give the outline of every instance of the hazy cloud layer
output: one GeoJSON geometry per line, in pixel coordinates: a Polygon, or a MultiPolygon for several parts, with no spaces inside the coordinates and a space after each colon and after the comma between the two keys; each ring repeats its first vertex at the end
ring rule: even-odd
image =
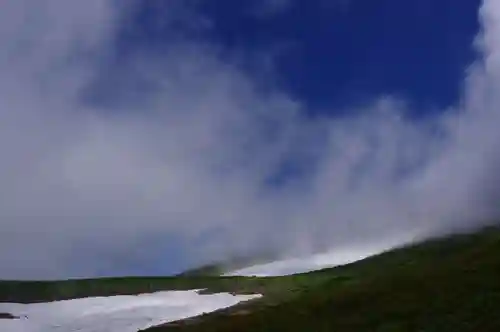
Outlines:
{"type": "Polygon", "coordinates": [[[477,37],[478,59],[464,76],[463,100],[433,118],[417,121],[407,120],[405,102],[386,95],[341,118],[308,119],[303,116],[303,105],[276,90],[262,92],[255,80],[233,64],[219,58],[216,46],[178,39],[161,55],[139,49],[117,68],[104,71],[105,65],[112,66],[113,40],[134,4],[100,0],[75,1],[53,0],[34,1],[6,0],[0,13],[0,150],[2,154],[0,166],[0,278],[35,278],[93,275],[116,258],[139,253],[145,258],[165,256],[157,264],[168,265],[173,252],[153,252],[160,242],[174,235],[187,245],[178,247],[194,262],[210,260],[232,252],[245,252],[268,247],[292,254],[390,238],[433,233],[472,225],[498,216],[498,176],[500,131],[496,128],[500,118],[500,6],[496,0],[485,0],[479,14],[484,27],[477,37]],[[108,98],[109,103],[93,103],[83,96],[96,89],[108,98]],[[273,184],[290,164],[299,170],[285,182],[273,184]]]}

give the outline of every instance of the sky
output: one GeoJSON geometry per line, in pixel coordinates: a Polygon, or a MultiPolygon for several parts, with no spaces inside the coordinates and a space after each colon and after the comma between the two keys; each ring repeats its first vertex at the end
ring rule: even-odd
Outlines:
{"type": "Polygon", "coordinates": [[[0,11],[0,157],[0,278],[34,279],[126,275],[172,274],[193,266],[237,255],[270,250],[284,257],[339,250],[344,251],[362,245],[401,242],[483,225],[498,217],[497,201],[500,191],[497,172],[500,135],[495,125],[500,118],[500,4],[494,0],[452,2],[423,0],[406,5],[394,0],[377,1],[271,0],[248,1],[164,0],[121,1],[5,0],[0,11]]]}

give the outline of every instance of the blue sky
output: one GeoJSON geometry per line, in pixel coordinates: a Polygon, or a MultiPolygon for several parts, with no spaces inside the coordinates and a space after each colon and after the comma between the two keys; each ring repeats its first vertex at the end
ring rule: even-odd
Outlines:
{"type": "Polygon", "coordinates": [[[194,24],[191,15],[184,22],[179,18],[172,33],[172,25],[161,25],[168,15],[169,7],[158,1],[144,1],[137,12],[133,25],[126,28],[133,33],[133,38],[125,37],[122,41],[125,49],[139,47],[166,49],[176,34],[212,43],[219,47],[221,53],[241,55],[240,65],[249,72],[265,71],[266,63],[271,62],[272,77],[261,76],[262,80],[270,79],[287,93],[311,106],[311,112],[320,113],[347,108],[383,94],[394,94],[415,105],[415,111],[422,112],[448,106],[457,102],[465,71],[477,55],[472,46],[473,39],[479,29],[477,13],[480,4],[480,0],[460,1],[437,1],[428,0],[405,2],[394,0],[369,1],[280,0],[276,8],[264,9],[272,5],[273,1],[233,1],[194,1],[190,9],[205,20],[205,24],[194,24]]]}
{"type": "Polygon", "coordinates": [[[500,215],[497,200],[500,195],[498,176],[500,135],[496,125],[500,119],[500,7],[496,0],[470,1],[376,1],[276,0],[240,1],[218,0],[121,1],[107,0],[40,0],[36,5],[16,0],[6,0],[0,15],[0,41],[5,51],[0,56],[0,182],[4,183],[0,191],[0,278],[56,278],[135,274],[169,274],[210,261],[270,250],[287,257],[334,250],[345,252],[367,244],[378,247],[478,225],[500,215]]]}
{"type": "MultiPolygon", "coordinates": [[[[223,60],[236,61],[237,66],[264,88],[278,89],[305,105],[302,110],[306,116],[333,116],[344,115],[382,95],[393,95],[411,105],[410,114],[417,117],[439,112],[459,102],[462,85],[467,69],[477,56],[473,41],[479,29],[477,12],[481,1],[441,1],[425,0],[407,3],[395,0],[329,2],[322,0],[241,1],[220,0],[216,1],[194,1],[183,7],[174,1],[169,5],[161,1],[146,1],[137,6],[117,43],[116,61],[122,61],[139,50],[159,54],[168,54],[172,44],[185,40],[211,44],[223,60]],[[178,15],[172,22],[170,18],[171,11],[178,15]]],[[[282,162],[269,178],[268,183],[275,185],[286,183],[289,178],[309,171],[294,158],[282,162]]],[[[140,254],[133,264],[141,274],[150,269],[154,273],[162,273],[163,265],[158,271],[157,256],[152,256],[149,265],[140,254]]],[[[174,246],[166,245],[159,252],[169,251],[169,265],[174,266],[173,261],[183,261],[174,246]]],[[[135,90],[141,91],[151,89],[150,85],[134,78],[135,90]]],[[[107,273],[114,273],[112,268],[107,273]]]]}

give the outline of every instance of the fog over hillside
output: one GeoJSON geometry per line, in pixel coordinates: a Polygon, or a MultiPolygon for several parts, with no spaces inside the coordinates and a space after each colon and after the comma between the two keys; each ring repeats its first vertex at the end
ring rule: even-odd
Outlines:
{"type": "MultiPolygon", "coordinates": [[[[166,266],[173,257],[190,265],[269,247],[286,256],[386,241],[402,240],[474,226],[498,217],[500,142],[500,1],[484,0],[478,15],[483,26],[476,39],[477,59],[464,74],[462,98],[447,109],[419,120],[406,116],[410,108],[405,100],[390,94],[369,100],[337,117],[307,117],[307,105],[272,86],[262,89],[256,79],[238,66],[238,56],[222,58],[216,45],[188,37],[175,38],[162,54],[139,48],[123,63],[113,65],[116,41],[138,3],[133,1],[4,0],[0,14],[0,184],[0,278],[60,278],[98,275],[103,267],[130,260],[130,264],[153,257],[166,266]],[[282,184],[272,183],[292,163],[300,171],[282,184]],[[98,104],[86,97],[97,89],[111,102],[98,104]],[[134,81],[123,86],[120,94],[107,94],[108,85],[134,81]],[[141,92],[140,98],[128,98],[141,92]]],[[[171,20],[184,20],[202,28],[204,20],[189,9],[189,3],[173,0],[165,11],[171,20]]]]}

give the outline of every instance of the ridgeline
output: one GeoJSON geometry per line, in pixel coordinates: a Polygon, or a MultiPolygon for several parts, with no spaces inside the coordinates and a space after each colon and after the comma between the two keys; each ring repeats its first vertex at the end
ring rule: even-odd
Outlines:
{"type": "Polygon", "coordinates": [[[264,297],[212,313],[143,330],[150,332],[231,332],[321,331],[350,332],[356,331],[385,332],[431,332],[500,331],[500,231],[499,227],[489,227],[473,233],[453,235],[400,248],[348,265],[289,276],[273,277],[231,277],[203,276],[198,273],[169,277],[141,278],[118,278],[54,281],[0,281],[0,302],[33,303],[94,296],[128,295],[165,290],[205,289],[203,292],[229,292],[241,294],[258,293],[264,297]]]}

